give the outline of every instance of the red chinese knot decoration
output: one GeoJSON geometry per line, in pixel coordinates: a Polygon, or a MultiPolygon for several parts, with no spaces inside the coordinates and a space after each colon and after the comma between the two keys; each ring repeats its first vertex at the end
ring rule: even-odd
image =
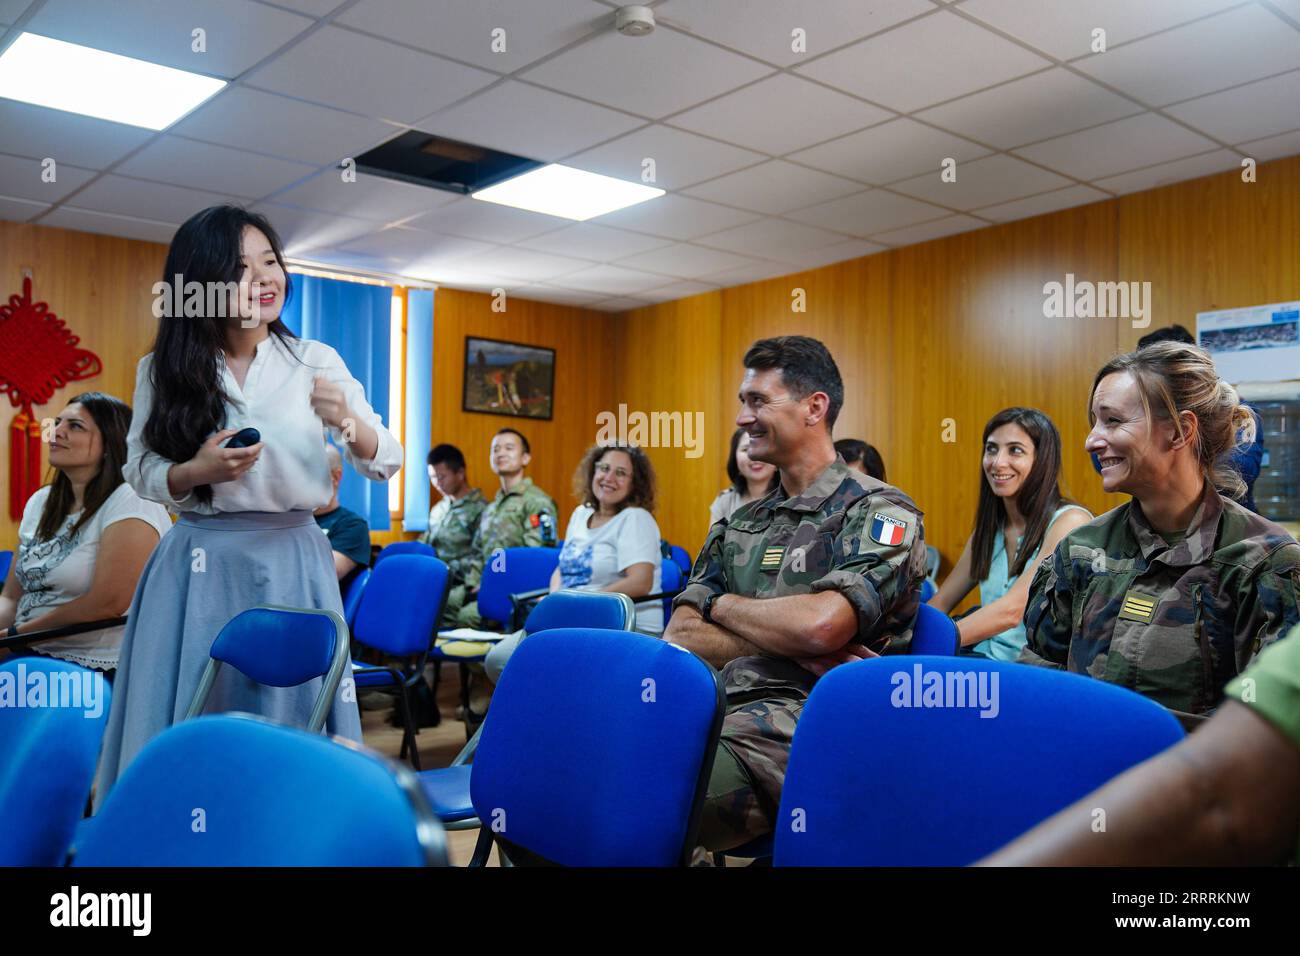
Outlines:
{"type": "Polygon", "coordinates": [[[70,382],[93,377],[102,371],[102,362],[94,353],[76,347],[80,341],[45,303],[32,301],[31,277],[24,277],[22,296],[11,294],[6,305],[0,305],[0,388],[20,410],[10,424],[9,512],[13,520],[21,519],[26,501],[40,486],[40,467],[41,423],[32,406],[47,403],[55,392],[70,382]]]}

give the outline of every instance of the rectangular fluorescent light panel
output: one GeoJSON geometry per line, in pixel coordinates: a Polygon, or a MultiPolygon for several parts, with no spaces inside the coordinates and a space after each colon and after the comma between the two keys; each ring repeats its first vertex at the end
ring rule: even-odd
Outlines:
{"type": "Polygon", "coordinates": [[[473,193],[472,198],[565,218],[582,221],[662,196],[665,190],[557,164],[551,164],[473,193]]]}
{"type": "Polygon", "coordinates": [[[30,33],[22,33],[0,57],[0,97],[154,130],[164,129],[227,85],[225,81],[30,33]]]}

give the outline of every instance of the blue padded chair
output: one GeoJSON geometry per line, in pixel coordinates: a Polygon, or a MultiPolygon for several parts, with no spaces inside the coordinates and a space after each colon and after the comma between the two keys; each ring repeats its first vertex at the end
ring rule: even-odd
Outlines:
{"type": "Polygon", "coordinates": [[[521,642],[501,678],[479,744],[471,780],[472,804],[483,823],[474,862],[484,863],[494,840],[507,841],[506,854],[513,845],[556,864],[579,866],[673,866],[687,863],[696,841],[701,807],[717,744],[725,703],[720,677],[704,660],[676,645],[632,632],[568,628],[543,631],[521,642]]]}
{"type": "MultiPolygon", "coordinates": [[[[548,591],[552,573],[558,564],[560,548],[507,548],[488,557],[483,568],[476,606],[487,630],[496,627],[512,632],[520,626],[517,622],[518,608],[516,596],[535,597],[548,591]]],[[[470,705],[470,664],[481,664],[486,657],[486,649],[472,654],[463,653],[465,642],[457,642],[460,646],[447,651],[436,646],[431,650],[431,656],[438,664],[437,677],[441,677],[441,662],[448,661],[458,664],[460,679],[460,703],[466,716],[467,732],[482,716],[474,714],[470,705]]]]}
{"type": "Polygon", "coordinates": [[[676,545],[670,545],[671,556],[674,561],[680,568],[684,579],[689,577],[693,563],[689,554],[684,548],[676,545]]]}
{"type": "Polygon", "coordinates": [[[950,616],[927,604],[921,603],[914,623],[910,651],[911,655],[924,655],[955,656],[960,650],[960,636],[956,623],[950,616]]]}
{"type": "Polygon", "coordinates": [[[0,663],[0,681],[12,683],[17,694],[30,694],[34,675],[46,686],[45,706],[0,706],[0,826],[0,866],[62,866],[90,794],[111,698],[110,685],[103,675],[55,658],[35,655],[0,663]]]}
{"type": "Polygon", "coordinates": [[[681,589],[685,583],[684,576],[676,561],[666,558],[662,561],[661,572],[661,583],[660,592],[666,596],[662,599],[663,607],[663,621],[665,628],[671,616],[673,598],[681,589]]]}
{"type": "Polygon", "coordinates": [[[259,606],[240,613],[223,627],[210,648],[209,659],[186,714],[186,719],[197,717],[203,712],[222,665],[228,664],[258,683],[278,687],[294,687],[320,677],[322,683],[307,724],[306,730],[317,733],[325,727],[342,676],[349,661],[348,628],[342,617],[331,611],[270,606],[259,606]]]}
{"type": "Polygon", "coordinates": [[[933,597],[936,592],[936,587],[933,581],[926,577],[922,582],[920,590],[920,600],[924,605],[933,597]]]}
{"type": "Polygon", "coordinates": [[[8,574],[14,554],[13,550],[0,550],[0,584],[7,580],[8,574]]]}
{"type": "Polygon", "coordinates": [[[1185,735],[1177,720],[1160,705],[1119,686],[1061,671],[976,658],[923,656],[874,659],[836,667],[814,686],[795,733],[776,826],[774,860],[777,865],[898,866],[962,866],[973,863],[1122,772],[1178,742],[1185,735]],[[947,706],[921,706],[932,680],[943,681],[947,706]]]}
{"type": "Polygon", "coordinates": [[[405,866],[446,865],[445,836],[409,770],[351,742],[284,727],[249,714],[203,717],[173,725],[147,744],[118,780],[95,817],[78,836],[74,866],[405,866]]]}
{"type": "Polygon", "coordinates": [[[401,554],[413,554],[431,557],[437,557],[436,549],[429,545],[416,540],[395,542],[384,547],[375,557],[373,564],[377,564],[382,560],[401,554]]]}
{"type": "MultiPolygon", "coordinates": [[[[635,620],[635,609],[630,597],[620,593],[563,589],[546,596],[535,606],[525,622],[525,633],[530,636],[545,630],[575,626],[622,631],[631,630],[635,620]]],[[[430,805],[448,830],[472,829],[480,825],[472,804],[470,793],[471,760],[476,750],[483,729],[481,724],[449,767],[421,772],[418,776],[430,805]]]]}
{"type": "Polygon", "coordinates": [[[349,628],[354,626],[356,613],[360,605],[361,596],[372,572],[368,567],[359,571],[353,578],[343,599],[344,607],[344,618],[349,628]]]}
{"type": "Polygon", "coordinates": [[[423,680],[423,671],[433,643],[449,585],[449,569],[442,560],[422,554],[397,554],[374,566],[357,610],[352,636],[357,643],[380,651],[392,657],[408,659],[405,664],[375,665],[353,661],[353,676],[358,689],[396,687],[401,696],[405,725],[400,757],[409,758],[415,770],[420,770],[411,692],[417,681],[423,680]]]}
{"type": "Polygon", "coordinates": [[[549,588],[551,576],[558,564],[560,549],[543,547],[529,548],[506,548],[489,557],[484,564],[477,600],[479,614],[486,622],[493,622],[508,631],[518,627],[514,622],[515,606],[511,596],[515,594],[549,588]]]}

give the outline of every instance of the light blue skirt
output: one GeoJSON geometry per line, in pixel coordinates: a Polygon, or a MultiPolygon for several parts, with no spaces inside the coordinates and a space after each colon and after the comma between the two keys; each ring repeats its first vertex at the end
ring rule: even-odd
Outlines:
{"type": "MultiPolygon", "coordinates": [[[[123,771],[149,741],[185,716],[208,660],[210,647],[221,629],[240,612],[262,604],[343,611],[330,545],[309,511],[283,513],[238,512],[211,515],[183,514],[155,549],[140,578],[125,628],[95,791],[96,808],[123,771]]],[[[257,684],[230,666],[223,665],[204,713],[235,711],[259,714],[285,725],[305,727],[320,688],[320,677],[298,687],[280,688],[257,684]]],[[[342,700],[344,687],[352,682],[347,670],[327,722],[327,732],[361,742],[360,716],[355,700],[342,700]]]]}

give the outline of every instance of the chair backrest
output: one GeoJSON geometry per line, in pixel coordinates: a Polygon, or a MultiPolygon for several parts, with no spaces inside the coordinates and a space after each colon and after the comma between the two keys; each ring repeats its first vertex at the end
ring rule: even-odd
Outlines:
{"type": "Polygon", "coordinates": [[[1134,765],[1176,743],[1184,734],[1176,719],[1157,703],[1104,681],[1049,669],[984,659],[922,656],[872,659],[835,668],[818,682],[805,706],[795,734],[775,829],[776,865],[963,866],[976,861],[1134,765]]]}
{"type": "Polygon", "coordinates": [[[920,591],[920,600],[922,604],[927,603],[933,597],[937,590],[933,580],[929,578],[924,578],[921,584],[920,591]]]}
{"type": "Polygon", "coordinates": [[[704,660],[676,645],[635,633],[584,628],[545,630],[520,643],[496,688],[489,717],[484,724],[471,778],[471,799],[486,832],[559,864],[602,866],[670,866],[685,863],[695,842],[703,796],[715,752],[725,703],[719,676],[704,660]]]}
{"type": "Polygon", "coordinates": [[[322,678],[322,684],[305,729],[318,733],[325,725],[341,678],[350,658],[347,625],[341,616],[332,611],[266,606],[259,606],[240,613],[223,627],[210,648],[208,661],[187,712],[186,719],[194,718],[203,712],[222,664],[228,664],[259,684],[280,687],[298,686],[316,678],[322,678]]]}
{"type": "MultiPolygon", "coordinates": [[[[676,561],[672,559],[662,560],[660,591],[665,594],[671,594],[678,591],[682,588],[684,575],[676,561]]],[[[672,597],[666,597],[662,599],[663,605],[663,621],[665,628],[672,614],[672,597]]]]}
{"type": "Polygon", "coordinates": [[[12,561],[14,553],[12,550],[0,550],[0,584],[7,580],[8,574],[12,561]]]}
{"type": "Polygon", "coordinates": [[[916,619],[913,625],[910,653],[914,655],[928,655],[953,656],[958,653],[960,645],[960,635],[956,624],[950,616],[923,602],[919,607],[916,619]]]}
{"type": "Polygon", "coordinates": [[[430,557],[437,557],[436,549],[428,544],[413,540],[395,542],[384,547],[375,557],[372,567],[381,561],[394,556],[405,554],[415,554],[430,557]]]}
{"type": "Polygon", "coordinates": [[[123,773],[84,833],[78,836],[74,866],[414,866],[446,864],[445,836],[410,772],[379,755],[343,741],[276,725],[257,717],[242,714],[204,717],[174,725],[148,743],[123,773]]]}
{"type": "Polygon", "coordinates": [[[370,568],[364,568],[354,575],[346,593],[343,598],[344,604],[344,619],[350,629],[354,626],[357,610],[359,609],[361,596],[372,573],[370,568]]]}
{"type": "Polygon", "coordinates": [[[621,593],[562,589],[544,597],[531,611],[524,625],[525,632],[530,635],[544,630],[579,627],[625,631],[634,628],[635,608],[629,596],[621,593]]]}
{"type": "Polygon", "coordinates": [[[0,699],[8,698],[0,709],[0,822],[0,866],[61,866],[89,797],[111,700],[111,688],[104,675],[55,658],[40,656],[11,659],[0,665],[0,699]]]}
{"type": "Polygon", "coordinates": [[[672,545],[670,547],[672,557],[674,561],[681,569],[683,577],[688,577],[691,571],[692,565],[692,561],[688,552],[680,546],[672,545]]]}
{"type": "Polygon", "coordinates": [[[421,654],[427,651],[433,640],[449,586],[449,569],[442,560],[425,555],[399,554],[375,565],[362,595],[352,630],[352,637],[359,642],[396,656],[421,654]]]}
{"type": "Polygon", "coordinates": [[[478,612],[487,621],[494,621],[503,626],[509,626],[513,611],[510,594],[549,588],[551,575],[558,564],[560,548],[539,548],[511,547],[488,556],[484,564],[477,601],[478,612]]]}

